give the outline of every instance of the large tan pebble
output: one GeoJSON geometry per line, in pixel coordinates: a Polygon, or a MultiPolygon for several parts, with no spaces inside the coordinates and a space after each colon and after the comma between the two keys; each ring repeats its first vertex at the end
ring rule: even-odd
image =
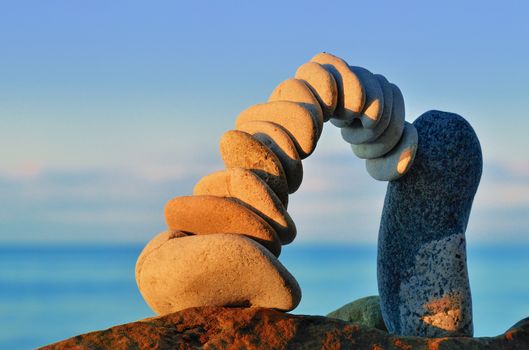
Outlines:
{"type": "Polygon", "coordinates": [[[245,122],[254,121],[267,121],[275,123],[283,127],[288,133],[295,145],[301,159],[308,157],[315,149],[318,138],[318,128],[309,110],[298,103],[287,101],[275,101],[252,106],[240,113],[236,121],[236,129],[245,122]]]}
{"type": "Polygon", "coordinates": [[[252,121],[241,124],[237,129],[249,133],[268,147],[276,154],[282,165],[287,179],[289,193],[293,193],[298,189],[302,182],[303,176],[303,169],[301,160],[294,144],[287,132],[279,125],[271,122],[261,121],[252,121]]]}
{"type": "Polygon", "coordinates": [[[358,77],[350,68],[344,60],[328,53],[319,53],[311,59],[311,62],[315,62],[320,64],[332,74],[335,79],[337,85],[338,91],[337,105],[331,122],[337,126],[341,127],[350,124],[354,118],[360,116],[364,107],[365,97],[364,89],[358,77]]]}
{"type": "Polygon", "coordinates": [[[293,78],[290,78],[279,84],[272,92],[268,100],[269,102],[278,101],[287,101],[298,102],[304,107],[311,111],[311,115],[315,122],[318,129],[318,139],[321,134],[323,129],[323,111],[318,101],[309,87],[301,80],[293,78]]]}
{"type": "Polygon", "coordinates": [[[296,235],[296,229],[295,224],[277,196],[265,182],[251,171],[240,168],[233,168],[227,170],[219,171],[208,175],[204,177],[195,185],[193,195],[209,195],[225,197],[235,200],[251,209],[268,222],[275,230],[283,245],[292,242],[296,235]]]}
{"type": "Polygon", "coordinates": [[[165,215],[167,224],[170,230],[183,232],[198,235],[204,235],[216,233],[231,233],[244,235],[257,241],[271,251],[274,255],[279,256],[281,249],[281,243],[274,229],[258,215],[243,205],[222,197],[204,195],[202,196],[187,196],[175,197],[168,202],[165,207],[165,215]]]}
{"type": "Polygon", "coordinates": [[[274,152],[259,140],[248,133],[237,130],[231,130],[223,134],[220,143],[220,152],[226,168],[243,168],[251,170],[264,180],[274,191],[285,207],[288,205],[288,185],[284,171],[280,161],[274,152]]]}
{"type": "Polygon", "coordinates": [[[384,131],[378,138],[370,142],[357,145],[351,145],[351,147],[356,156],[363,159],[372,159],[380,157],[389,152],[399,141],[402,135],[404,129],[405,119],[405,113],[404,100],[400,90],[395,84],[390,84],[393,90],[393,100],[391,116],[388,127],[384,131]]]}
{"type": "Polygon", "coordinates": [[[190,235],[180,231],[167,230],[162,232],[157,235],[152,239],[148,243],[143,249],[141,254],[138,259],[136,265],[136,280],[139,280],[139,275],[141,272],[141,267],[143,263],[144,258],[153,251],[159,248],[165,242],[170,239],[178,238],[190,235]]]}
{"type": "Polygon", "coordinates": [[[351,70],[359,77],[365,92],[365,101],[364,108],[360,117],[360,119],[364,127],[372,129],[377,125],[381,118],[384,106],[384,98],[383,91],[378,81],[370,71],[362,67],[350,66],[351,70]]]}
{"type": "Polygon", "coordinates": [[[393,100],[393,90],[389,82],[381,75],[375,74],[375,76],[382,88],[384,96],[384,108],[380,120],[374,128],[365,128],[362,124],[360,120],[356,120],[352,124],[341,129],[341,133],[344,140],[351,144],[360,144],[370,142],[378,138],[387,128],[391,119],[393,100]]]}
{"type": "Polygon", "coordinates": [[[301,291],[295,279],[280,262],[261,245],[243,236],[231,234],[213,234],[204,236],[192,236],[169,239],[155,250],[143,252],[140,256],[142,263],[137,265],[136,279],[140,292],[147,303],[159,316],[192,307],[213,306],[265,307],[288,311],[293,309],[300,303],[301,291]]]}
{"type": "Polygon", "coordinates": [[[315,62],[307,62],[298,68],[295,74],[295,78],[303,80],[312,91],[323,109],[323,120],[328,121],[332,116],[336,108],[338,96],[338,90],[336,82],[332,74],[321,65],[315,62]]]}
{"type": "Polygon", "coordinates": [[[416,128],[411,124],[406,121],[404,130],[401,138],[397,145],[388,153],[382,157],[373,159],[366,159],[366,168],[369,174],[375,179],[381,181],[393,181],[403,176],[410,168],[414,160],[418,143],[418,134],[416,128]]]}

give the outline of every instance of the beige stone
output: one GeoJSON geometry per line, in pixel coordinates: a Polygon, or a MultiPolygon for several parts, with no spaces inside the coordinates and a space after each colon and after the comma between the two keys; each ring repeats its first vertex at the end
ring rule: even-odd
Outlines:
{"type": "Polygon", "coordinates": [[[237,128],[243,123],[251,121],[267,121],[275,123],[283,127],[288,133],[295,145],[301,159],[308,157],[315,149],[318,138],[318,128],[309,110],[298,103],[287,101],[275,101],[252,106],[240,113],[236,121],[237,128]]]}
{"type": "Polygon", "coordinates": [[[237,130],[230,130],[223,135],[220,141],[220,152],[226,168],[243,168],[251,170],[264,180],[273,190],[286,208],[288,205],[288,185],[284,171],[280,161],[274,152],[259,140],[248,133],[237,130]]]}
{"type": "Polygon", "coordinates": [[[254,212],[243,205],[222,197],[204,195],[202,196],[182,196],[171,199],[165,206],[165,216],[167,224],[170,230],[198,235],[202,235],[218,233],[226,233],[241,234],[257,241],[271,251],[274,255],[279,256],[281,249],[281,243],[275,231],[270,225],[254,212]]]}
{"type": "Polygon", "coordinates": [[[338,90],[336,82],[332,74],[321,65],[315,62],[307,62],[298,68],[295,74],[295,78],[303,80],[312,91],[317,99],[323,111],[323,120],[328,121],[333,115],[337,104],[338,90]]]}
{"type": "Polygon", "coordinates": [[[301,160],[294,144],[287,132],[279,125],[271,122],[261,121],[252,121],[241,124],[237,129],[248,133],[263,143],[268,147],[276,154],[282,165],[287,180],[289,193],[293,193],[298,189],[302,182],[303,176],[303,169],[301,160]]]}
{"type": "Polygon", "coordinates": [[[300,103],[304,107],[311,111],[311,115],[318,129],[318,139],[321,134],[323,129],[323,111],[318,101],[311,90],[304,81],[294,78],[290,78],[279,84],[272,92],[268,100],[269,102],[278,101],[288,101],[300,103]]]}
{"type": "Polygon", "coordinates": [[[384,96],[384,108],[380,120],[374,128],[365,128],[362,124],[360,120],[356,120],[352,124],[341,129],[341,133],[344,140],[349,143],[357,145],[370,142],[376,140],[387,128],[390,123],[393,103],[393,90],[386,78],[381,75],[376,74],[374,75],[382,88],[384,96]]]}
{"type": "Polygon", "coordinates": [[[278,198],[268,185],[260,178],[251,171],[241,168],[234,168],[226,170],[220,171],[208,175],[204,177],[195,185],[193,195],[209,195],[225,197],[235,200],[251,209],[271,225],[275,230],[283,245],[292,242],[296,235],[296,228],[292,219],[278,198]]]}
{"type": "Polygon", "coordinates": [[[389,83],[393,91],[393,99],[391,116],[389,124],[382,134],[373,141],[356,145],[352,143],[351,147],[356,156],[363,159],[372,159],[382,157],[394,148],[401,138],[405,123],[405,108],[403,96],[399,88],[396,85],[389,83]]]}
{"type": "Polygon", "coordinates": [[[331,122],[338,127],[342,127],[350,124],[355,118],[361,116],[365,101],[365,94],[364,89],[358,77],[350,68],[344,60],[328,53],[319,53],[311,59],[311,62],[315,62],[320,64],[332,74],[335,79],[337,85],[338,91],[337,105],[331,122]]]}
{"type": "Polygon", "coordinates": [[[382,157],[366,160],[366,169],[373,178],[382,181],[393,181],[403,176],[410,168],[415,158],[418,142],[418,134],[416,129],[412,123],[405,122],[404,130],[400,139],[396,146],[389,152],[382,157]]]}
{"type": "Polygon", "coordinates": [[[360,117],[360,119],[364,127],[371,129],[377,125],[381,118],[384,107],[384,98],[383,91],[378,81],[370,71],[362,67],[352,66],[349,68],[359,77],[365,92],[365,99],[364,108],[360,117]]]}
{"type": "Polygon", "coordinates": [[[178,238],[188,236],[185,232],[178,231],[167,230],[162,232],[157,235],[152,239],[148,243],[143,249],[136,263],[136,279],[138,282],[141,270],[145,257],[153,251],[159,248],[165,242],[170,239],[178,238]]]}
{"type": "Polygon", "coordinates": [[[204,236],[192,236],[170,239],[158,245],[157,249],[142,252],[137,265],[136,280],[141,293],[148,305],[159,315],[171,313],[191,307],[208,306],[246,306],[272,308],[287,311],[294,309],[299,303],[301,298],[301,291],[295,279],[279,261],[261,245],[241,235],[229,234],[213,234],[204,236]]]}

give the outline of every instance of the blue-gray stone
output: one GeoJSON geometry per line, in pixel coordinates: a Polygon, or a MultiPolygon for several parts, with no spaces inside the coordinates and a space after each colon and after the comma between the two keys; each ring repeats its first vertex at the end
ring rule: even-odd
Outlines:
{"type": "Polygon", "coordinates": [[[418,132],[418,147],[413,165],[406,176],[388,184],[380,226],[378,246],[378,283],[383,318],[389,332],[400,335],[433,337],[456,336],[473,336],[471,297],[466,262],[466,246],[465,233],[474,196],[479,184],[482,170],[482,154],[478,138],[469,123],[459,115],[437,111],[429,111],[420,116],[413,124],[418,132]]]}

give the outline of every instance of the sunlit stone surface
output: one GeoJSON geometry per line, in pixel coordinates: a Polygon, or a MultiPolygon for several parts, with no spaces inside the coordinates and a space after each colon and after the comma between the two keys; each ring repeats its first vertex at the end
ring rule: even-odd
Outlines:
{"type": "Polygon", "coordinates": [[[477,137],[469,123],[459,115],[438,111],[431,111],[424,114],[413,123],[418,133],[418,148],[413,165],[406,176],[388,184],[379,235],[378,258],[378,280],[382,313],[388,330],[394,334],[432,337],[451,336],[471,336],[473,332],[471,299],[466,262],[465,233],[473,199],[480,180],[482,168],[481,148],[477,137]]]}

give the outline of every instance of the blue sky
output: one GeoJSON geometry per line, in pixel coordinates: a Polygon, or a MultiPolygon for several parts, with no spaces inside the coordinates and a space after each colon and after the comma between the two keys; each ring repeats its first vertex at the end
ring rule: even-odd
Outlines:
{"type": "MultiPolygon", "coordinates": [[[[20,1],[0,1],[0,207],[0,242],[144,242],[164,228],[163,205],[173,196],[190,194],[196,180],[222,167],[216,146],[222,133],[232,128],[236,115],[247,106],[264,101],[276,85],[294,74],[296,68],[321,50],[331,52],[352,63],[382,74],[400,87],[405,96],[408,122],[431,108],[460,113],[472,123],[483,146],[485,169],[468,230],[470,242],[529,242],[529,88],[528,5],[521,1],[499,3],[446,1],[433,4],[418,1],[326,2],[274,2],[82,1],[20,1]]],[[[289,209],[298,227],[298,242],[375,243],[386,184],[372,180],[333,126],[327,125],[316,153],[304,162],[305,180],[299,191],[291,197],[289,209]]]]}

